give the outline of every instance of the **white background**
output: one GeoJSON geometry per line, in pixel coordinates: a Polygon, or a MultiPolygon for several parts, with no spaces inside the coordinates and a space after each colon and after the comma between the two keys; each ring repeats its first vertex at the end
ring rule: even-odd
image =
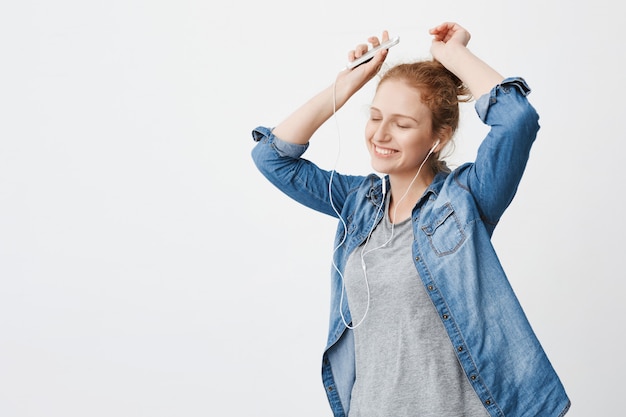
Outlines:
{"type": "MultiPolygon", "coordinates": [[[[472,32],[471,49],[505,75],[522,75],[534,90],[529,98],[540,113],[542,128],[517,196],[494,235],[495,246],[534,327],[573,401],[570,417],[619,415],[623,408],[625,292],[623,191],[624,129],[624,33],[618,3],[603,0],[591,2],[546,1],[506,2],[496,0],[421,2],[360,0],[296,2],[287,0],[214,2],[194,0],[26,1],[4,2],[0,9],[0,411],[2,417],[51,416],[330,416],[320,377],[321,354],[326,338],[330,260],[335,221],[289,201],[261,176],[251,162],[251,130],[258,125],[273,126],[320,89],[330,84],[353,46],[385,28],[402,39],[390,52],[388,63],[428,57],[430,27],[447,20],[458,21],[472,32]]],[[[364,112],[373,86],[366,87],[338,115],[341,139],[333,122],[321,128],[307,156],[326,168],[358,174],[370,171],[363,143],[364,112]]],[[[452,165],[471,160],[484,131],[470,104],[465,109],[452,165]]]]}

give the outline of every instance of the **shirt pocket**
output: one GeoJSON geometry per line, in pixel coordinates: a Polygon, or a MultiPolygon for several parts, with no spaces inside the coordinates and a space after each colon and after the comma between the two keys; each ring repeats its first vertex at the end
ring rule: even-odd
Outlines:
{"type": "Polygon", "coordinates": [[[460,221],[455,211],[449,202],[434,210],[421,228],[425,234],[430,245],[434,252],[439,256],[449,255],[455,252],[462,245],[466,238],[466,235],[463,229],[460,221]]]}

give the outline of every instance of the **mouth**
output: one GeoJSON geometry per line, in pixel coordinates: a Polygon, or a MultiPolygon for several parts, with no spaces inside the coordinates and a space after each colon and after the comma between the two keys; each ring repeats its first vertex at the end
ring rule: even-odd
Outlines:
{"type": "Polygon", "coordinates": [[[384,157],[389,156],[393,154],[398,152],[398,151],[391,149],[387,148],[383,148],[373,144],[373,149],[376,155],[384,157]]]}

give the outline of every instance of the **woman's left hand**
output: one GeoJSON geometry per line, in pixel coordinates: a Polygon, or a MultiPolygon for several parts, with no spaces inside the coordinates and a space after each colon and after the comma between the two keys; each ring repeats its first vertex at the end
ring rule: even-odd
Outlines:
{"type": "Polygon", "coordinates": [[[431,53],[436,60],[439,56],[444,53],[448,46],[459,46],[466,47],[470,40],[471,36],[469,32],[461,26],[453,22],[445,22],[429,30],[429,32],[433,37],[431,48],[431,53]]]}

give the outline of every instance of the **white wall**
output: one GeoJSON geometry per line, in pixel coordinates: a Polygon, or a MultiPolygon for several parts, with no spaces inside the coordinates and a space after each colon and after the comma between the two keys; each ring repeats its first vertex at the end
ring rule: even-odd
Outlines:
{"type": "MultiPolygon", "coordinates": [[[[192,0],[33,1],[5,2],[0,8],[0,411],[3,417],[50,416],[331,416],[318,373],[325,338],[333,220],[307,210],[281,195],[257,172],[250,158],[252,128],[277,123],[305,99],[332,82],[349,48],[386,28],[403,39],[389,54],[389,63],[428,56],[428,28],[446,20],[458,21],[472,32],[471,49],[506,75],[523,75],[534,90],[529,98],[540,112],[542,128],[520,191],[493,237],[501,258],[535,328],[574,402],[569,416],[617,415],[623,395],[625,291],[622,163],[625,147],[623,88],[624,38],[617,3],[602,0],[591,3],[473,1],[421,2],[361,0],[294,2],[285,0],[212,2],[192,0]]],[[[369,168],[362,140],[363,107],[372,96],[368,87],[338,114],[342,143],[332,123],[322,128],[307,156],[330,169],[340,153],[337,170],[364,174],[369,168]]],[[[469,105],[465,111],[455,162],[470,160],[484,131],[469,105]]]]}

